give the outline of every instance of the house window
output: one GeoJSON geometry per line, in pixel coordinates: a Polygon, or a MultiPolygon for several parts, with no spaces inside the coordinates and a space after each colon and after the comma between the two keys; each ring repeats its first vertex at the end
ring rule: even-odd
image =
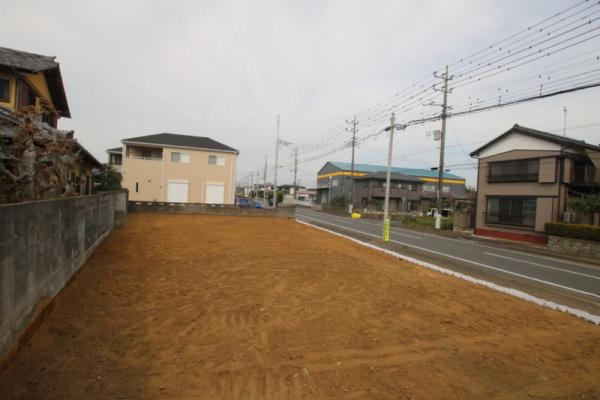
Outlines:
{"type": "Polygon", "coordinates": [[[406,187],[408,191],[416,191],[416,185],[411,183],[412,184],[407,184],[406,187]]]}
{"type": "Polygon", "coordinates": [[[442,192],[445,193],[449,193],[450,191],[450,187],[448,186],[443,186],[442,188],[442,192]]]}
{"type": "Polygon", "coordinates": [[[11,101],[10,100],[10,82],[8,79],[0,78],[0,101],[7,102],[11,101]]]}
{"type": "Polygon", "coordinates": [[[144,150],[141,150],[141,157],[144,159],[148,159],[152,158],[152,155],[151,150],[146,149],[142,149],[144,150]]]}
{"type": "Polygon", "coordinates": [[[334,178],[332,181],[332,185],[333,187],[337,187],[339,183],[339,182],[338,178],[334,178]]]}
{"type": "Polygon", "coordinates": [[[517,160],[497,162],[493,162],[489,163],[488,182],[492,183],[505,182],[538,182],[539,166],[539,159],[529,159],[527,160],[517,160]]]}
{"type": "Polygon", "coordinates": [[[536,197],[488,197],[487,202],[487,206],[486,223],[531,227],[535,227],[536,207],[536,197]]]}
{"type": "Polygon", "coordinates": [[[363,188],[368,188],[368,182],[367,180],[363,180],[362,183],[363,188]]]}
{"type": "Polygon", "coordinates": [[[225,166],[225,161],[224,157],[213,155],[209,155],[209,165],[225,166]]]}
{"type": "Polygon", "coordinates": [[[190,158],[188,153],[172,152],[171,155],[171,161],[174,162],[189,163],[190,158]]]}
{"type": "Polygon", "coordinates": [[[120,155],[111,154],[110,157],[110,164],[113,165],[122,165],[122,156],[120,155]]]}
{"type": "Polygon", "coordinates": [[[423,187],[423,191],[430,192],[434,192],[436,190],[436,186],[433,184],[424,184],[423,187]]]}
{"type": "Polygon", "coordinates": [[[135,192],[138,193],[139,191],[139,182],[136,182],[135,187],[135,192]]]}

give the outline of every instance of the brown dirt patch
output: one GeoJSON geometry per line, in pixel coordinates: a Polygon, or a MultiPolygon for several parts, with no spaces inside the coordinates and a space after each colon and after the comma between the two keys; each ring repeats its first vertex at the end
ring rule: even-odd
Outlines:
{"type": "Polygon", "coordinates": [[[109,399],[113,398],[210,399],[363,399],[600,398],[600,328],[572,317],[412,265],[323,232],[300,225],[291,220],[180,215],[131,214],[123,230],[115,231],[91,258],[76,279],[58,296],[51,314],[0,377],[0,399],[109,399]]]}

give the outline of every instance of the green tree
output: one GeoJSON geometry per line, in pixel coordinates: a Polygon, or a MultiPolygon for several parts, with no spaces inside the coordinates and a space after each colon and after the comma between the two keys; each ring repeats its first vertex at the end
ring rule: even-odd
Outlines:
{"type": "Polygon", "coordinates": [[[587,195],[580,198],[573,199],[568,202],[568,207],[581,216],[583,215],[588,216],[592,215],[593,213],[600,212],[600,195],[587,195]]]}
{"type": "Polygon", "coordinates": [[[110,191],[122,189],[121,184],[122,179],[122,175],[109,165],[104,165],[102,169],[96,170],[94,172],[95,191],[99,192],[106,191],[110,191]]]}

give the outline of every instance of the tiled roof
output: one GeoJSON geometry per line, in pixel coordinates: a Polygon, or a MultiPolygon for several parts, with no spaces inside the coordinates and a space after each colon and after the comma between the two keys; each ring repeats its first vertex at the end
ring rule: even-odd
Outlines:
{"type": "Polygon", "coordinates": [[[49,69],[57,68],[60,65],[55,61],[55,57],[40,55],[17,50],[0,47],[0,65],[6,66],[34,73],[45,71],[49,69]]]}
{"type": "MultiPolygon", "coordinates": [[[[418,177],[423,177],[438,178],[438,172],[433,170],[398,167],[392,167],[390,172],[418,177]]],[[[355,171],[358,172],[372,173],[381,172],[387,172],[387,166],[366,164],[355,164],[355,171]]],[[[351,171],[351,163],[343,162],[335,162],[329,161],[328,163],[341,170],[346,171],[351,171]]],[[[464,179],[464,178],[454,174],[446,172],[444,172],[444,178],[449,179],[464,179]]]]}
{"type": "MultiPolygon", "coordinates": [[[[0,138],[6,138],[11,139],[17,133],[19,122],[13,111],[4,107],[0,106],[0,138]]],[[[37,121],[36,123],[39,128],[37,135],[34,138],[34,140],[51,140],[56,133],[67,134],[73,134],[73,132],[56,129],[44,122],[37,121]]],[[[93,155],[78,142],[77,143],[78,147],[83,156],[87,158],[95,167],[101,167],[102,165],[93,155]]]]}
{"type": "Polygon", "coordinates": [[[0,66],[4,66],[27,72],[34,73],[44,72],[54,107],[59,115],[65,117],[71,117],[59,65],[55,60],[55,57],[40,55],[12,49],[0,47],[0,66]]]}
{"type": "Polygon", "coordinates": [[[222,151],[239,153],[237,150],[207,137],[184,135],[169,133],[160,133],[151,135],[130,138],[122,140],[123,143],[130,144],[134,143],[141,144],[145,144],[169,146],[206,149],[217,150],[222,151]]]}

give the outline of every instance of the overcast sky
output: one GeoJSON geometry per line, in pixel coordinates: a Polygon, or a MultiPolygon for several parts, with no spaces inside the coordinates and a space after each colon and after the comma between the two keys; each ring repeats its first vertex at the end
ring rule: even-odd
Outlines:
{"type": "MultiPolygon", "coordinates": [[[[248,172],[262,168],[265,154],[273,162],[276,114],[281,114],[281,138],[298,144],[315,140],[340,124],[442,66],[481,49],[576,2],[567,0],[339,1],[59,1],[1,0],[0,26],[4,27],[0,46],[55,56],[60,63],[72,117],[60,120],[59,128],[75,130],[78,140],[101,161],[106,161],[105,149],[118,146],[123,138],[165,132],[207,136],[240,150],[238,180],[248,172]]],[[[494,111],[449,120],[447,164],[468,163],[468,153],[517,123],[544,131],[563,128],[563,105],[568,106],[567,125],[574,126],[599,122],[600,89],[590,90],[494,111]]],[[[396,141],[394,165],[428,168],[437,164],[436,143],[426,135],[427,130],[440,129],[437,122],[400,133],[396,141]]],[[[362,146],[357,150],[357,162],[385,164],[387,139],[383,136],[362,146]]],[[[314,185],[316,173],[326,160],[349,161],[349,152],[345,151],[298,166],[301,183],[314,185]]],[[[568,135],[596,143],[600,142],[600,126],[568,130],[568,135]]],[[[475,170],[463,167],[452,171],[474,183],[475,170]]],[[[279,183],[291,182],[289,167],[281,169],[279,183]]],[[[282,163],[289,162],[290,151],[282,150],[282,163]]]]}

